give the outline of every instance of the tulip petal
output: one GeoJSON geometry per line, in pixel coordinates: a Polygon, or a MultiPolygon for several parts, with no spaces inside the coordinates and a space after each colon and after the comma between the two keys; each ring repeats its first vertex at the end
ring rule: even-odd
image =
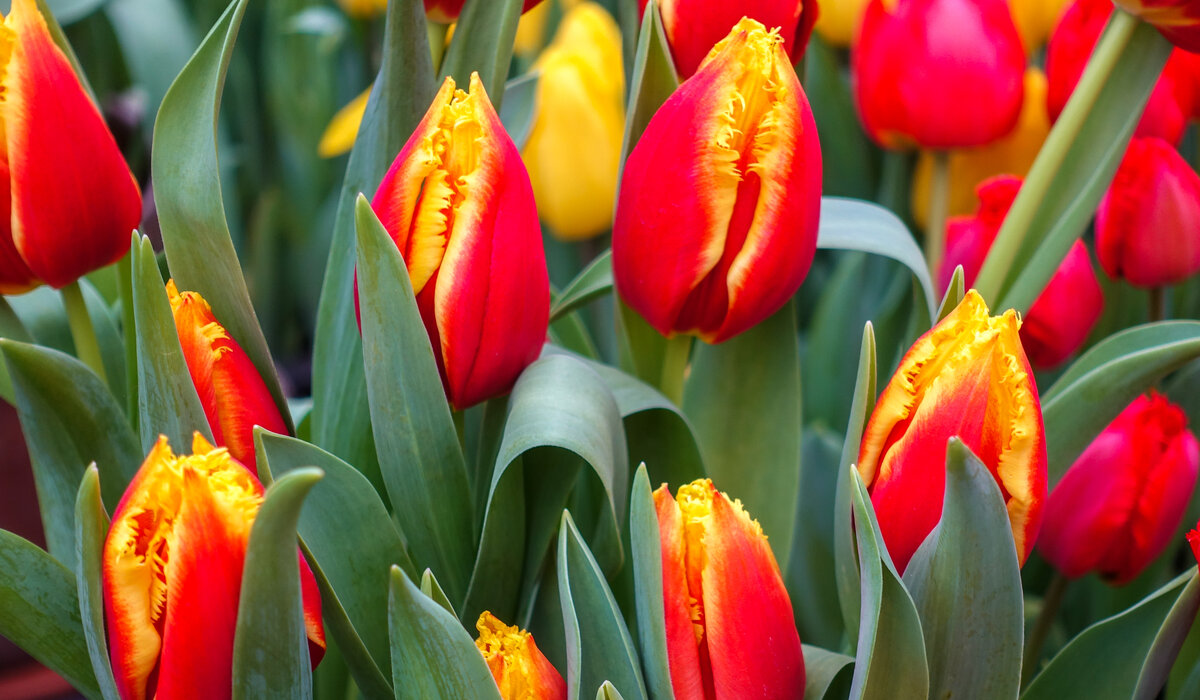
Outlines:
{"type": "Polygon", "coordinates": [[[671,682],[677,700],[706,700],[706,684],[711,688],[711,674],[706,678],[702,670],[697,638],[700,601],[690,595],[687,577],[685,534],[682,514],[675,499],[664,483],[653,495],[660,531],[662,559],[664,605],[666,620],[667,649],[671,682]]]}
{"type": "Polygon", "coordinates": [[[0,162],[0,294],[19,294],[38,286],[40,282],[21,257],[12,239],[11,224],[11,204],[9,170],[6,162],[0,162]]]}

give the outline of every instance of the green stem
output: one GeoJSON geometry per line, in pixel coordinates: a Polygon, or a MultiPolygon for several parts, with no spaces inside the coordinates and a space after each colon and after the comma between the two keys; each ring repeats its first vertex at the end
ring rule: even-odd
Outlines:
{"type": "Polygon", "coordinates": [[[933,165],[930,189],[930,198],[925,245],[928,268],[931,275],[936,279],[944,250],[945,230],[949,204],[950,176],[950,151],[935,151],[933,155],[933,165]]]}
{"type": "Polygon", "coordinates": [[[1140,22],[1137,18],[1118,8],[1098,44],[1066,106],[1049,134],[998,233],[974,286],[988,303],[997,303],[1004,284],[1037,212],[1048,194],[1051,183],[1061,169],[1067,153],[1073,145],[1107,81],[1116,67],[1120,56],[1132,38],[1140,22]]]}
{"type": "Polygon", "coordinates": [[[1160,285],[1149,289],[1149,322],[1153,323],[1165,320],[1167,318],[1166,307],[1166,289],[1160,285]]]}
{"type": "Polygon", "coordinates": [[[119,293],[121,302],[123,334],[126,369],[126,383],[127,415],[136,433],[138,429],[139,416],[138,397],[137,340],[132,287],[132,260],[133,248],[130,252],[117,263],[119,293]]]}
{"type": "Polygon", "coordinates": [[[107,377],[103,364],[96,333],[86,307],[79,282],[75,281],[63,288],[61,292],[66,310],[69,325],[78,358],[94,371],[97,376],[107,385],[107,377]]]}
{"type": "Polygon", "coordinates": [[[682,406],[684,383],[693,340],[691,335],[678,335],[665,341],[662,368],[659,384],[660,391],[677,406],[682,406]]]}
{"type": "Polygon", "coordinates": [[[911,167],[910,155],[907,151],[891,150],[884,150],[882,157],[882,164],[878,196],[877,198],[880,204],[901,218],[905,218],[906,206],[910,183],[909,171],[911,167]]]}
{"type": "Polygon", "coordinates": [[[1023,687],[1031,681],[1037,669],[1041,654],[1042,647],[1053,625],[1070,581],[1057,571],[1047,588],[1043,597],[1042,606],[1034,627],[1027,641],[1025,649],[1021,675],[1023,687]]]}

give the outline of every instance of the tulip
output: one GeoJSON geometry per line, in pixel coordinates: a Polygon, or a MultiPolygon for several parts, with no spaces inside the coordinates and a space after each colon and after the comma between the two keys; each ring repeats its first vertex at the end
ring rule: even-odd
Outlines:
{"type": "Polygon", "coordinates": [[[609,13],[595,2],[584,2],[567,12],[560,25],[555,40],[533,67],[540,72],[536,98],[536,114],[523,154],[541,216],[555,235],[564,240],[579,240],[597,235],[611,228],[624,130],[624,80],[620,29],[609,13]]]}
{"type": "Polygon", "coordinates": [[[1065,576],[1075,578],[1093,570],[1117,586],[1136,578],[1166,548],[1182,521],[1200,469],[1200,444],[1188,428],[1185,412],[1160,395],[1153,393],[1137,398],[1084,450],[1049,496],[1038,550],[1065,576]]]}
{"type": "MultiPolygon", "coordinates": [[[[678,74],[684,78],[692,76],[709,55],[711,49],[725,38],[736,25],[745,17],[755,20],[769,28],[777,28],[790,63],[799,62],[818,16],[817,0],[741,0],[735,3],[724,0],[658,0],[664,30],[678,74]]],[[[647,0],[638,0],[639,17],[644,15],[647,0]]]]}
{"type": "MultiPolygon", "coordinates": [[[[1046,63],[1049,85],[1047,108],[1052,120],[1057,120],[1081,76],[1094,48],[1114,9],[1111,0],[1076,0],[1065,12],[1054,32],[1047,48],[1046,63]]],[[[1195,59],[1184,52],[1176,50],[1171,55],[1145,107],[1134,135],[1159,137],[1178,144],[1183,135],[1189,118],[1197,103],[1195,59]]]]}
{"type": "MultiPolygon", "coordinates": [[[[1021,342],[1032,365],[1038,368],[1049,368],[1060,364],[1081,347],[1103,311],[1103,292],[1092,266],[1086,247],[1082,241],[1076,241],[1044,289],[1031,306],[1020,329],[1021,342]]],[[[963,265],[966,286],[973,284],[1004,219],[1022,184],[1021,178],[1002,176],[983,182],[978,189],[980,208],[973,216],[952,218],[947,226],[946,256],[939,271],[939,280],[944,289],[948,285],[956,265],[963,265]]]]}
{"type": "Polygon", "coordinates": [[[855,37],[868,0],[836,0],[832,2],[821,3],[815,29],[827,43],[837,47],[849,47],[855,37]]]}
{"type": "Polygon", "coordinates": [[[381,16],[386,12],[388,0],[338,0],[338,4],[348,16],[358,19],[369,19],[381,16]]]}
{"type": "Polygon", "coordinates": [[[1180,48],[1190,52],[1200,53],[1200,4],[1193,0],[1115,0],[1116,4],[1129,12],[1154,25],[1167,39],[1180,48]]]}
{"type": "Polygon", "coordinates": [[[674,499],[664,483],[653,495],[660,532],[667,650],[671,683],[677,700],[760,700],[803,697],[805,687],[804,659],[790,601],[772,550],[758,523],[750,518],[739,502],[716,490],[710,480],[701,479],[679,488],[674,499]]]}
{"type": "Polygon", "coordinates": [[[1037,537],[1046,493],[1046,451],[1040,404],[1033,375],[1018,336],[1020,322],[1014,310],[991,318],[983,299],[971,289],[950,314],[916,341],[883,391],[866,428],[859,453],[858,469],[871,497],[884,540],[896,566],[902,571],[922,542],[939,522],[944,499],[946,448],[949,438],[957,436],[979,457],[996,479],[1008,510],[1019,562],[1024,563],[1037,537]]]}
{"type": "Polygon", "coordinates": [[[1020,117],[1026,61],[1025,52],[1010,11],[1003,0],[872,0],[867,8],[851,58],[853,87],[859,114],[867,133],[885,148],[919,147],[938,150],[983,146],[1010,134],[1020,117]]]}
{"type": "Polygon", "coordinates": [[[1024,42],[1027,52],[1031,53],[1045,43],[1063,12],[1068,0],[1008,0],[1015,23],[1024,42]]]}
{"type": "MultiPolygon", "coordinates": [[[[102,587],[111,660],[117,688],[122,700],[143,700],[147,698],[232,698],[233,650],[243,568],[250,531],[265,492],[258,480],[223,448],[215,448],[196,433],[192,455],[174,455],[165,437],[160,437],[117,506],[102,551],[102,587]]],[[[325,647],[319,594],[312,573],[298,551],[304,618],[311,664],[315,667],[323,655],[325,647]]]]}
{"type": "Polygon", "coordinates": [[[794,295],[807,273],[815,252],[821,193],[821,150],[810,106],[783,48],[783,39],[753,20],[744,19],[717,45],[696,74],[682,84],[653,117],[626,162],[622,178],[613,233],[613,268],[620,297],[662,334],[693,333],[713,344],[733,337],[774,313],[794,295]]]}
{"type": "Polygon", "coordinates": [[[128,252],[132,231],[141,220],[142,202],[140,191],[97,107],[74,72],[71,63],[55,43],[34,0],[13,0],[10,14],[0,23],[0,74],[4,75],[0,97],[0,180],[7,189],[0,197],[0,294],[24,292],[44,282],[60,289],[88,273],[117,261],[128,252]]]}
{"type": "Polygon", "coordinates": [[[531,634],[514,626],[507,626],[486,610],[481,615],[476,624],[479,636],[475,643],[483,656],[504,700],[567,700],[566,684],[562,676],[538,648],[531,634]]]}
{"type": "MultiPolygon", "coordinates": [[[[444,24],[448,24],[456,21],[467,0],[424,0],[426,14],[429,20],[444,24]]],[[[527,12],[543,0],[524,0],[522,12],[527,12]]],[[[471,0],[475,2],[483,2],[492,0],[471,0]]]]}
{"type": "Polygon", "coordinates": [[[249,356],[216,319],[210,306],[199,293],[187,291],[180,293],[171,279],[167,284],[167,291],[184,357],[216,443],[228,449],[230,454],[257,475],[253,428],[257,425],[280,435],[289,432],[272,395],[249,356]]]}
{"type": "Polygon", "coordinates": [[[325,158],[332,158],[347,153],[352,149],[368,103],[371,87],[369,87],[339,110],[330,121],[321,137],[317,150],[320,157],[325,158]]]}
{"type": "Polygon", "coordinates": [[[1194,557],[1200,564],[1200,528],[1200,522],[1197,522],[1197,528],[1187,531],[1186,538],[1192,551],[1194,557]]]}
{"type": "Polygon", "coordinates": [[[472,74],[469,94],[455,89],[453,78],[447,78],[426,114],[387,172],[371,205],[404,257],[421,316],[427,329],[448,398],[455,408],[463,409],[509,391],[524,368],[538,357],[545,338],[549,315],[549,280],[532,188],[517,149],[505,131],[477,74],[472,74]]]}
{"type": "Polygon", "coordinates": [[[1135,138],[1131,143],[1110,187],[1100,204],[1096,219],[1096,244],[1099,261],[1107,274],[1141,287],[1157,287],[1181,281],[1200,270],[1200,177],[1168,142],[1154,138],[1135,138]]]}

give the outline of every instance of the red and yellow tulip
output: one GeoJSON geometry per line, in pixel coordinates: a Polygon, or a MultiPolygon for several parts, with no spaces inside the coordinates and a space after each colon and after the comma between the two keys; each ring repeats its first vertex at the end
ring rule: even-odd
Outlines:
{"type": "Polygon", "coordinates": [[[857,467],[871,496],[882,535],[895,564],[901,571],[941,518],[946,480],[945,471],[947,441],[957,435],[983,462],[998,482],[1006,504],[1020,563],[1025,561],[1036,539],[1046,495],[1046,447],[1037,388],[1018,336],[1020,323],[1013,310],[992,318],[980,295],[970,289],[959,306],[914,344],[881,394],[864,433],[857,467]]]}
{"type": "Polygon", "coordinates": [[[1200,3],[1195,0],[1115,0],[1116,4],[1129,12],[1154,25],[1167,39],[1180,48],[1192,52],[1200,52],[1200,3]]]}
{"type": "Polygon", "coordinates": [[[79,80],[63,51],[56,45],[34,0],[13,0],[10,14],[0,23],[0,181],[5,191],[0,194],[0,294],[20,293],[45,282],[59,289],[92,271],[115,262],[128,252],[132,231],[141,222],[142,204],[140,191],[98,109],[79,80]]]}
{"type": "Polygon", "coordinates": [[[674,499],[665,484],[653,493],[660,533],[668,661],[674,696],[680,700],[762,700],[803,697],[805,686],[805,666],[791,603],[774,555],[760,526],[743,510],[741,503],[716,490],[711,481],[704,478],[679,488],[674,499]]]}
{"type": "Polygon", "coordinates": [[[506,625],[486,610],[477,621],[476,626],[479,636],[475,643],[483,656],[504,700],[567,700],[566,684],[562,676],[538,648],[531,634],[514,626],[506,625]]]}
{"type": "Polygon", "coordinates": [[[783,47],[783,37],[753,20],[743,19],[714,49],[693,77],[685,81],[655,114],[628,159],[622,176],[613,235],[613,274],[620,297],[662,334],[693,333],[710,342],[721,342],[743,332],[777,311],[794,295],[809,270],[815,251],[821,195],[821,152],[811,108],[783,47]]]}
{"type": "Polygon", "coordinates": [[[538,356],[546,336],[549,313],[549,280],[531,184],[519,154],[500,121],[477,74],[472,76],[469,93],[455,89],[453,78],[447,78],[426,115],[394,161],[371,204],[403,256],[449,400],[454,407],[462,409],[510,391],[520,372],[538,356]]]}
{"type": "Polygon", "coordinates": [[[209,304],[196,292],[179,292],[172,280],[167,282],[167,291],[185,360],[217,445],[228,448],[231,455],[257,475],[253,430],[256,425],[275,433],[286,434],[288,430],[269,390],[250,358],[215,317],[209,304]]]}
{"type": "MultiPolygon", "coordinates": [[[[432,21],[445,24],[455,22],[461,12],[466,0],[423,0],[427,17],[432,21]]],[[[543,0],[524,0],[522,12],[527,12],[543,0]]]]}
{"type": "MultiPolygon", "coordinates": [[[[111,661],[121,700],[143,700],[147,698],[201,698],[219,700],[232,697],[233,648],[244,563],[250,531],[265,492],[255,476],[221,448],[215,448],[197,433],[191,455],[174,455],[164,436],[155,445],[116,508],[103,549],[102,584],[111,661]]],[[[325,647],[319,594],[312,573],[298,551],[305,624],[313,667],[321,660],[325,647]]]]}

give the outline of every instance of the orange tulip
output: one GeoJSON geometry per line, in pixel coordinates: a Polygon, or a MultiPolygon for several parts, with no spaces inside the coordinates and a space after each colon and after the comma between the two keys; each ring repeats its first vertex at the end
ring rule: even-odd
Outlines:
{"type": "Polygon", "coordinates": [[[710,480],[701,479],[679,488],[674,499],[665,484],[653,493],[660,532],[668,660],[673,693],[678,700],[761,700],[803,697],[805,685],[804,659],[790,601],[775,558],[759,524],[743,510],[741,503],[716,490],[710,480]]]}
{"type": "MultiPolygon", "coordinates": [[[[161,436],[118,504],[103,548],[102,585],[111,661],[121,700],[153,698],[201,698],[219,700],[232,697],[233,649],[244,562],[251,528],[265,491],[257,479],[222,448],[215,448],[196,433],[192,455],[173,455],[165,437],[161,436]]],[[[325,644],[319,596],[314,577],[298,551],[304,616],[311,662],[314,668],[324,654],[325,644]]]]}
{"type": "Polygon", "coordinates": [[[107,126],[61,49],[54,42],[34,0],[13,0],[11,11],[0,27],[0,176],[5,191],[0,198],[0,294],[23,292],[44,282],[61,289],[89,272],[114,263],[128,252],[132,230],[140,223],[142,207],[140,191],[107,126]]]}
{"type": "Polygon", "coordinates": [[[971,289],[957,308],[914,343],[880,397],[864,433],[857,467],[870,493],[882,535],[895,564],[901,571],[940,519],[944,499],[946,447],[949,438],[957,436],[981,459],[996,479],[1006,503],[1019,561],[1024,563],[1036,539],[1046,498],[1046,449],[1040,404],[1033,375],[1018,336],[1020,323],[1014,310],[992,318],[982,298],[971,289]]]}
{"type": "Polygon", "coordinates": [[[504,700],[565,700],[567,696],[566,684],[562,676],[538,648],[531,634],[514,626],[507,626],[488,611],[484,611],[475,625],[479,633],[476,645],[483,655],[504,700]]]}

